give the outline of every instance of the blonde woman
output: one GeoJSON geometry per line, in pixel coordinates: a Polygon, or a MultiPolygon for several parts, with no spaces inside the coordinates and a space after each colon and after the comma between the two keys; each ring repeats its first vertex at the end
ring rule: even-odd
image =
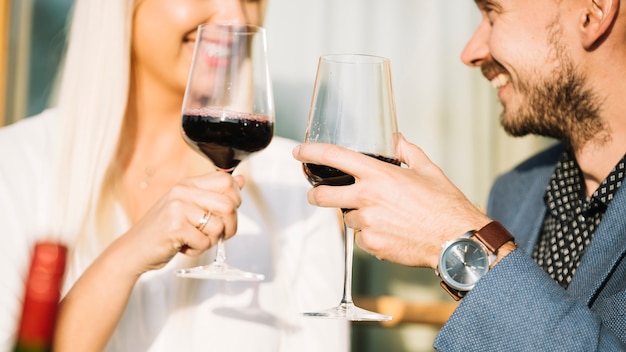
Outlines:
{"type": "Polygon", "coordinates": [[[307,184],[291,154],[294,143],[276,136],[267,149],[241,164],[236,177],[215,170],[213,165],[186,145],[180,135],[180,111],[197,25],[208,22],[260,23],[265,6],[263,1],[217,0],[76,0],[57,107],[0,130],[0,227],[4,244],[0,250],[0,349],[9,350],[15,338],[30,250],[37,239],[52,237],[64,241],[71,249],[55,339],[55,350],[64,351],[345,351],[348,347],[348,327],[345,322],[300,317],[301,311],[332,306],[340,295],[342,252],[338,220],[334,211],[310,206],[306,201],[307,184]],[[175,270],[211,261],[214,252],[209,250],[221,234],[227,236],[229,263],[265,275],[265,281],[258,283],[234,283],[177,278],[175,270]],[[199,231],[197,224],[208,210],[213,214],[206,226],[199,231]]]}

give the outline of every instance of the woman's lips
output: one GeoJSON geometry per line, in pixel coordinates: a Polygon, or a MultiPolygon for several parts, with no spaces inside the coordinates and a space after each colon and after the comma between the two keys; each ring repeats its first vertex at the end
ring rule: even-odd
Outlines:
{"type": "Polygon", "coordinates": [[[212,66],[219,66],[226,65],[230,58],[231,50],[229,46],[216,42],[206,41],[202,43],[200,49],[204,53],[204,57],[208,64],[212,66]]]}
{"type": "MultiPolygon", "coordinates": [[[[231,55],[231,50],[230,43],[222,41],[217,40],[213,40],[205,38],[200,45],[198,50],[201,51],[200,55],[208,65],[213,66],[218,66],[225,65],[228,61],[231,55]]],[[[196,37],[187,37],[184,42],[193,50],[196,44],[196,37]]]]}

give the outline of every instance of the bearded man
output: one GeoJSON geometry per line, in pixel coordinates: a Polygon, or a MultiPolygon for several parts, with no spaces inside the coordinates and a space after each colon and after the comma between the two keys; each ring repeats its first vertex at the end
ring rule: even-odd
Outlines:
{"type": "Polygon", "coordinates": [[[318,186],[309,191],[309,202],[318,206],[352,209],[345,217],[346,224],[358,231],[357,244],[376,257],[404,265],[433,268],[442,280],[442,287],[462,302],[438,335],[435,345],[437,350],[584,351],[626,351],[626,191],[621,187],[625,168],[626,136],[626,10],[620,0],[475,0],[483,19],[463,51],[462,59],[467,65],[480,68],[496,90],[503,109],[500,123],[508,133],[515,136],[534,134],[556,138],[559,143],[532,157],[497,179],[491,191],[486,214],[472,204],[419,147],[399,137],[397,157],[408,167],[400,168],[333,145],[306,143],[294,148],[294,156],[298,161],[331,166],[355,176],[356,182],[348,187],[318,186]]]}

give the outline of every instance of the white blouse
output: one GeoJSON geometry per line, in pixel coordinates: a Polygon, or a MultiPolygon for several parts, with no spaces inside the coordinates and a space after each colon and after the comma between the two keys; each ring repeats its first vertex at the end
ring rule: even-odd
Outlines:
{"type": "MultiPolygon", "coordinates": [[[[210,250],[201,257],[192,259],[180,254],[162,269],[145,273],[136,284],[125,312],[108,346],[107,351],[347,351],[349,347],[349,324],[343,321],[302,317],[301,312],[327,308],[335,305],[340,301],[343,270],[343,250],[338,216],[336,210],[310,206],[306,200],[306,192],[310,187],[301,171],[301,165],[290,156],[295,142],[276,136],[268,148],[255,154],[240,166],[248,169],[242,196],[237,235],[226,242],[227,263],[245,270],[265,274],[263,282],[229,282],[180,278],[174,274],[177,269],[208,263],[214,259],[215,250],[210,250]]],[[[3,244],[0,248],[0,350],[9,350],[14,342],[21,311],[21,301],[32,248],[35,241],[46,236],[50,185],[48,181],[52,164],[51,157],[54,145],[55,111],[49,110],[38,116],[26,119],[0,130],[0,234],[3,244]]],[[[113,220],[119,236],[129,228],[129,222],[120,206],[113,220]]],[[[66,278],[66,286],[70,286],[85,268],[81,268],[75,276],[66,278]]]]}

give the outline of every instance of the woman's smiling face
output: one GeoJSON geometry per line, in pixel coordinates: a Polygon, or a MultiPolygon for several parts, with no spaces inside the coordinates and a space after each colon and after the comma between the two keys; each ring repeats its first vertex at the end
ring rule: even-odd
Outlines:
{"type": "Polygon", "coordinates": [[[132,63],[134,78],[143,80],[142,85],[147,83],[165,85],[173,91],[183,94],[190,65],[196,36],[197,26],[203,23],[238,23],[261,24],[262,18],[263,2],[258,0],[141,0],[136,4],[133,20],[132,45],[132,63]]]}

